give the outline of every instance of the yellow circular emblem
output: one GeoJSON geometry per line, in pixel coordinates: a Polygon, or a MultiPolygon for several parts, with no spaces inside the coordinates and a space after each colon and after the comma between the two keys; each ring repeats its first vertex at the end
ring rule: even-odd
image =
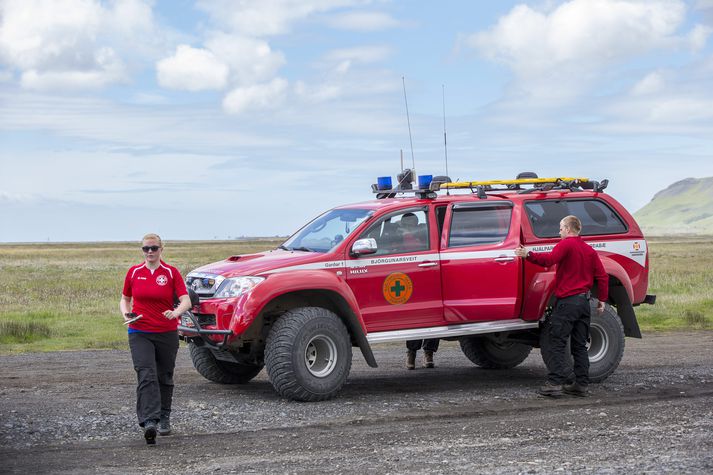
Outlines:
{"type": "Polygon", "coordinates": [[[385,278],[382,288],[382,291],[386,301],[393,305],[406,303],[410,298],[413,292],[413,284],[410,278],[405,273],[393,273],[385,278]]]}

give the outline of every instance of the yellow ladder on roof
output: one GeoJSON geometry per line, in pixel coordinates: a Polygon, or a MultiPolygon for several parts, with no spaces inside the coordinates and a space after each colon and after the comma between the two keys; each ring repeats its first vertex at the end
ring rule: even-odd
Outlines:
{"type": "Polygon", "coordinates": [[[589,182],[589,179],[584,177],[556,177],[552,178],[530,178],[506,180],[471,181],[466,181],[443,183],[439,184],[441,189],[454,189],[475,188],[479,186],[508,185],[536,185],[553,183],[551,184],[570,183],[584,183],[589,182]]]}

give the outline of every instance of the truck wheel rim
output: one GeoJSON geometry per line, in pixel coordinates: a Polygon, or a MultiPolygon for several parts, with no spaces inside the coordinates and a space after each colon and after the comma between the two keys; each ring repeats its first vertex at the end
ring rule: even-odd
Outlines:
{"type": "Polygon", "coordinates": [[[317,335],[310,340],[307,345],[305,351],[305,363],[307,368],[312,375],[320,378],[325,377],[332,373],[336,365],[337,359],[337,352],[336,345],[330,337],[323,335],[317,335]]]}
{"type": "Polygon", "coordinates": [[[590,363],[594,363],[598,362],[604,358],[608,351],[609,343],[609,339],[605,331],[600,326],[592,324],[590,328],[590,337],[588,347],[588,352],[590,363]]]}

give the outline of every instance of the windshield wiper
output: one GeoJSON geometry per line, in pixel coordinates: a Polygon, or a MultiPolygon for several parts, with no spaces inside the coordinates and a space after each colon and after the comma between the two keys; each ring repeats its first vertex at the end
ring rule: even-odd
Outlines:
{"type": "Polygon", "coordinates": [[[314,250],[303,246],[301,247],[294,247],[290,250],[294,251],[298,251],[313,252],[317,252],[314,250]]]}
{"type": "Polygon", "coordinates": [[[277,247],[279,248],[277,249],[288,250],[286,251],[292,250],[287,247],[283,245],[281,245],[277,247]]]}

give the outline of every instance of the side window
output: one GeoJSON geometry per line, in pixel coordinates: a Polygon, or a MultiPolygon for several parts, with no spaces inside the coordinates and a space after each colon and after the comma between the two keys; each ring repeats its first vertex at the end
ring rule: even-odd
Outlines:
{"type": "Polygon", "coordinates": [[[454,208],[449,235],[448,247],[457,247],[500,243],[505,239],[509,231],[512,211],[512,206],[495,206],[485,207],[481,206],[472,208],[454,208]]]}
{"type": "Polygon", "coordinates": [[[620,216],[616,212],[603,202],[596,200],[578,200],[569,202],[570,214],[577,216],[582,221],[582,235],[618,234],[627,232],[627,228],[620,216]]]}
{"type": "Polygon", "coordinates": [[[383,218],[378,221],[363,233],[359,238],[372,238],[376,240],[378,249],[376,255],[380,255],[411,252],[426,250],[430,249],[427,216],[425,210],[410,210],[383,218]]]}
{"type": "Polygon", "coordinates": [[[559,224],[562,218],[569,214],[567,206],[563,201],[538,201],[536,202],[527,202],[525,206],[526,211],[535,235],[542,238],[559,237],[559,224]]]}
{"type": "Polygon", "coordinates": [[[582,222],[582,235],[620,234],[627,231],[626,225],[619,215],[602,201],[591,199],[582,199],[578,200],[542,201],[525,203],[526,212],[536,236],[544,238],[559,237],[559,222],[567,215],[577,216],[582,222]]]}

